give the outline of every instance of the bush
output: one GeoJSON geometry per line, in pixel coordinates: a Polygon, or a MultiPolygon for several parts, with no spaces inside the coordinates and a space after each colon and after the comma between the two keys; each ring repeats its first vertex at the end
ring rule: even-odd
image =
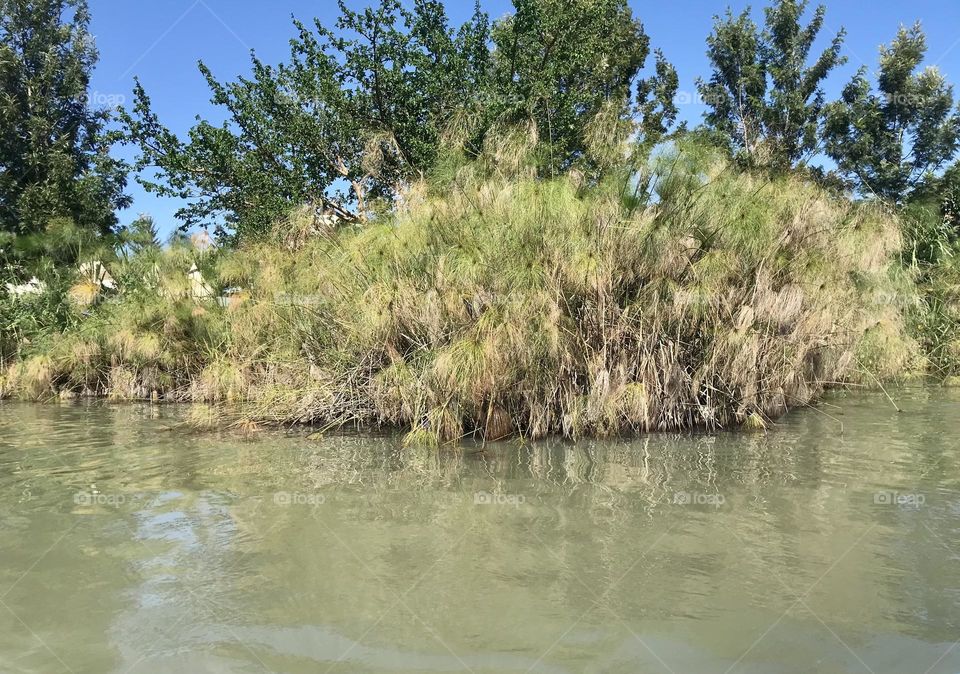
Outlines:
{"type": "Polygon", "coordinates": [[[371,422],[387,421],[445,441],[475,433],[489,438],[516,432],[535,438],[555,433],[571,437],[702,426],[721,427],[777,417],[792,407],[809,403],[829,384],[843,379],[895,375],[914,361],[916,348],[904,335],[900,312],[887,298],[903,295],[894,257],[901,245],[897,220],[877,207],[833,199],[816,187],[793,178],[760,179],[731,171],[718,157],[695,147],[683,147],[658,159],[652,179],[654,197],[645,208],[630,200],[633,177],[625,174],[602,185],[583,187],[574,176],[547,181],[502,172],[502,165],[487,161],[466,165],[410,194],[407,208],[389,220],[338,238],[324,253],[332,259],[312,361],[351,416],[371,422]]]}
{"type": "Polygon", "coordinates": [[[911,330],[920,344],[927,359],[929,371],[940,380],[960,374],[960,240],[960,209],[960,165],[954,165],[938,178],[932,178],[912,196],[903,209],[901,220],[903,224],[905,244],[902,262],[916,280],[918,296],[922,299],[907,312],[911,330]]]}
{"type": "Polygon", "coordinates": [[[494,147],[478,162],[447,157],[443,174],[409,188],[396,212],[367,225],[301,237],[285,236],[288,222],[278,224],[277,241],[210,255],[203,264],[212,287],[243,286],[227,303],[195,298],[182,286],[191,252],[175,248],[156,254],[154,280],[130,286],[48,347],[32,352],[44,381],[23,387],[27,394],[64,389],[122,396],[232,403],[233,413],[265,420],[406,427],[410,442],[432,444],[474,434],[482,438],[604,435],[694,427],[760,426],[795,406],[809,404],[827,385],[844,380],[894,376],[913,363],[917,350],[904,335],[900,309],[888,299],[911,292],[895,260],[901,245],[896,219],[877,207],[837,199],[798,178],[763,179],[735,172],[711,151],[689,144],[668,149],[640,176],[626,169],[595,185],[575,173],[551,180],[537,179],[523,158],[533,145],[520,142],[513,148],[494,147]]]}
{"type": "Polygon", "coordinates": [[[0,274],[0,366],[15,358],[21,350],[42,342],[51,336],[58,334],[76,321],[78,317],[71,306],[67,296],[69,284],[55,275],[48,276],[49,280],[42,283],[43,292],[18,294],[11,291],[11,286],[25,285],[11,275],[0,274]]]}

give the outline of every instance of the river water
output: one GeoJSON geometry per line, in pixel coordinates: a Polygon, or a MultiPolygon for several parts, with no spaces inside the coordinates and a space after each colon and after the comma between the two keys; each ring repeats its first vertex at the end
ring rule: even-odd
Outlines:
{"type": "Polygon", "coordinates": [[[816,409],[798,410],[765,434],[655,435],[627,441],[493,445],[450,450],[402,449],[395,438],[349,436],[310,440],[304,433],[199,433],[182,427],[183,411],[174,407],[0,404],[0,672],[339,672],[742,673],[845,672],[957,674],[960,663],[960,390],[916,388],[890,392],[900,412],[881,394],[836,394],[816,409]]]}

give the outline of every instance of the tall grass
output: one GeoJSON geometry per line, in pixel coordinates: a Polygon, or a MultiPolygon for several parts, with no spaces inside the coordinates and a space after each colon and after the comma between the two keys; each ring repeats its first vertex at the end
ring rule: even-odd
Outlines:
{"type": "Polygon", "coordinates": [[[342,236],[323,248],[329,274],[320,286],[322,316],[309,357],[338,401],[338,413],[365,422],[388,422],[410,428],[418,440],[445,441],[469,434],[492,438],[519,432],[528,437],[602,435],[699,426],[760,425],[795,406],[809,403],[830,383],[863,376],[890,377],[908,366],[916,347],[904,334],[900,311],[882,298],[910,292],[894,261],[901,244],[896,220],[878,208],[835,199],[798,179],[763,180],[735,172],[715,156],[697,148],[679,148],[658,160],[650,177],[655,194],[645,203],[635,198],[634,177],[626,174],[586,188],[573,175],[545,182],[517,170],[516,153],[508,153],[512,166],[490,159],[454,167],[447,176],[413,188],[403,211],[362,231],[342,236]]]}
{"type": "Polygon", "coordinates": [[[218,402],[256,419],[392,426],[407,430],[409,443],[436,444],[470,435],[491,440],[516,434],[535,439],[554,434],[572,438],[693,427],[762,426],[795,406],[809,404],[832,382],[893,377],[916,361],[916,345],[906,337],[899,307],[884,299],[911,293],[912,284],[895,261],[901,245],[897,220],[877,207],[836,199],[799,178],[766,179],[739,173],[714,154],[696,146],[677,145],[639,172],[622,169],[595,185],[575,173],[546,181],[528,170],[530,145],[521,135],[511,143],[492,143],[482,158],[468,162],[452,154],[430,181],[410,186],[397,210],[358,229],[311,228],[303,211],[278,226],[277,241],[220,254],[207,265],[213,286],[245,288],[228,306],[195,300],[169,280],[178,275],[161,269],[153,286],[99,306],[81,325],[29,353],[7,373],[5,388],[33,398],[69,392],[218,402]]]}
{"type": "Polygon", "coordinates": [[[904,265],[912,271],[918,290],[918,302],[907,308],[906,314],[911,330],[919,342],[927,359],[927,370],[938,379],[955,381],[960,372],[960,242],[956,223],[949,210],[943,208],[943,194],[939,190],[932,194],[924,193],[907,204],[902,215],[905,242],[903,258],[904,265]]]}

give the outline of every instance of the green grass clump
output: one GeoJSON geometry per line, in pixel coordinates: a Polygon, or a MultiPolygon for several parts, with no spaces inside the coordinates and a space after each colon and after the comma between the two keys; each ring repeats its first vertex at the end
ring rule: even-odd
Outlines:
{"type": "Polygon", "coordinates": [[[944,192],[921,190],[904,207],[901,219],[904,232],[903,267],[916,287],[915,302],[901,307],[907,318],[910,330],[920,344],[926,361],[926,372],[938,379],[945,380],[960,375],[960,232],[957,228],[954,208],[949,189],[944,192]]]}
{"type": "MultiPolygon", "coordinates": [[[[897,221],[879,208],[840,200],[797,178],[763,179],[735,172],[710,155],[686,162],[682,147],[678,156],[663,157],[653,168],[654,199],[638,206],[631,198],[629,176],[586,187],[572,177],[540,180],[489,159],[460,166],[447,177],[419,187],[408,209],[357,232],[343,232],[314,252],[329,261],[320,294],[316,341],[308,349],[309,358],[356,421],[389,423],[412,429],[411,441],[421,445],[430,433],[438,443],[469,435],[489,438],[517,432],[527,437],[605,435],[696,426],[722,427],[768,420],[814,399],[827,385],[847,379],[894,376],[915,361],[916,346],[904,333],[902,318],[874,295],[896,292],[895,257],[901,247],[897,221]]],[[[317,409],[315,417],[335,421],[340,410],[317,409]]]]}
{"type": "Polygon", "coordinates": [[[679,144],[640,171],[615,171],[598,184],[575,174],[546,179],[533,175],[520,146],[493,143],[479,160],[445,159],[443,173],[411,187],[399,207],[359,228],[317,229],[303,209],[278,226],[276,240],[203,257],[182,248],[158,252],[150,265],[130,261],[119,296],[92,308],[76,327],[25,351],[19,370],[5,377],[0,388],[37,398],[60,389],[124,398],[139,397],[201,401],[249,420],[390,426],[408,430],[407,445],[428,447],[470,436],[491,440],[511,436],[600,436],[693,427],[763,426],[792,407],[808,404],[833,382],[893,377],[916,361],[916,346],[905,334],[901,311],[882,300],[912,287],[898,271],[899,223],[880,208],[836,198],[797,177],[762,178],[736,171],[708,150],[679,144]],[[243,288],[221,303],[192,292],[185,273],[196,263],[217,295],[227,288],[243,288]]]}

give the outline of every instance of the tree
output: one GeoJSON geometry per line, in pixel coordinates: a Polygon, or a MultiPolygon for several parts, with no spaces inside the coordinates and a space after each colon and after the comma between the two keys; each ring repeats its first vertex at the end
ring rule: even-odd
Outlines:
{"type": "Polygon", "coordinates": [[[354,12],[342,5],[336,33],[315,22],[317,32],[333,50],[344,55],[344,62],[337,75],[341,88],[351,92],[351,117],[369,142],[365,147],[368,170],[390,187],[428,171],[437,157],[440,137],[455,110],[472,100],[486,85],[489,72],[489,19],[476,4],[472,18],[455,32],[450,28],[443,4],[436,0],[415,0],[413,12],[405,11],[397,0],[381,2],[380,8],[354,12]],[[371,155],[376,155],[380,161],[370,162],[371,155]]]}
{"type": "Polygon", "coordinates": [[[488,18],[478,9],[472,19],[455,31],[451,28],[442,4],[433,0],[416,0],[412,12],[395,0],[382,0],[379,6],[355,13],[340,2],[341,15],[333,31],[315,21],[312,28],[295,21],[298,35],[291,42],[290,62],[273,67],[252,56],[253,74],[231,83],[220,83],[202,62],[200,68],[213,94],[212,103],[227,109],[228,121],[218,127],[201,120],[182,141],[160,123],[142,86],[137,82],[133,110],[123,113],[129,141],[141,146],[137,169],[154,168],[155,175],[140,178],[148,190],[190,201],[178,214],[186,226],[209,223],[221,215],[237,236],[261,236],[293,208],[306,203],[346,220],[364,219],[372,197],[391,197],[401,184],[428,171],[436,157],[440,134],[453,112],[480,87],[487,71],[488,18]]]}
{"type": "Polygon", "coordinates": [[[708,55],[714,72],[709,81],[698,80],[698,88],[709,109],[706,115],[706,124],[729,139],[731,150],[750,166],[764,166],[785,170],[806,162],[818,150],[818,133],[824,112],[825,102],[822,83],[833,69],[845,62],[840,52],[845,34],[843,30],[834,36],[829,46],[811,63],[811,50],[824,24],[825,6],[817,6],[808,25],[803,26],[801,20],[808,7],[808,0],[776,0],[772,6],[765,8],[764,29],[760,29],[750,17],[749,9],[735,16],[729,10],[723,18],[715,17],[714,31],[708,38],[708,55]]]}
{"type": "Polygon", "coordinates": [[[925,179],[944,165],[956,152],[960,135],[960,114],[954,107],[952,88],[936,68],[929,67],[917,73],[927,50],[924,34],[919,23],[910,28],[902,27],[891,44],[881,48],[876,93],[872,89],[864,67],[844,89],[840,100],[830,104],[827,109],[825,131],[826,151],[837,163],[839,172],[848,179],[860,193],[900,203],[925,179]]]}
{"type": "Polygon", "coordinates": [[[50,222],[68,217],[82,230],[99,235],[110,233],[117,221],[114,211],[131,203],[126,194],[126,166],[107,154],[116,138],[108,129],[111,111],[92,108],[88,101],[91,73],[99,57],[88,29],[90,17],[85,0],[0,0],[0,139],[0,231],[12,236],[43,233],[50,222]]]}
{"type": "Polygon", "coordinates": [[[533,119],[541,137],[542,168],[550,173],[586,161],[590,121],[612,106],[617,123],[627,128],[637,121],[647,141],[665,133],[677,115],[672,99],[677,87],[676,71],[658,53],[654,77],[637,80],[649,52],[648,40],[624,0],[516,0],[517,13],[492,25],[477,4],[472,18],[457,28],[451,26],[441,1],[417,0],[409,10],[397,0],[381,0],[378,6],[355,12],[341,3],[341,14],[334,28],[297,22],[289,61],[272,67],[253,56],[253,74],[231,83],[220,83],[201,62],[215,105],[226,108],[228,121],[218,127],[201,120],[183,140],[161,125],[142,86],[137,83],[132,110],[122,113],[128,140],[143,150],[136,169],[154,171],[140,178],[147,189],[190,202],[178,213],[186,226],[211,223],[222,217],[227,228],[240,236],[260,236],[295,207],[306,203],[346,220],[364,220],[373,200],[391,201],[406,183],[424,176],[435,167],[447,132],[456,120],[466,131],[468,151],[476,150],[489,130],[533,119]]]}
{"type": "Polygon", "coordinates": [[[658,51],[656,60],[657,72],[652,78],[638,79],[650,51],[649,37],[624,0],[514,0],[515,13],[498,21],[492,31],[494,65],[487,118],[512,120],[533,119],[540,137],[543,168],[550,173],[565,170],[583,158],[587,151],[589,123],[608,105],[614,105],[621,121],[636,119],[640,126],[641,137],[648,141],[665,133],[674,120],[677,112],[673,100],[677,87],[676,72],[658,51]]]}

